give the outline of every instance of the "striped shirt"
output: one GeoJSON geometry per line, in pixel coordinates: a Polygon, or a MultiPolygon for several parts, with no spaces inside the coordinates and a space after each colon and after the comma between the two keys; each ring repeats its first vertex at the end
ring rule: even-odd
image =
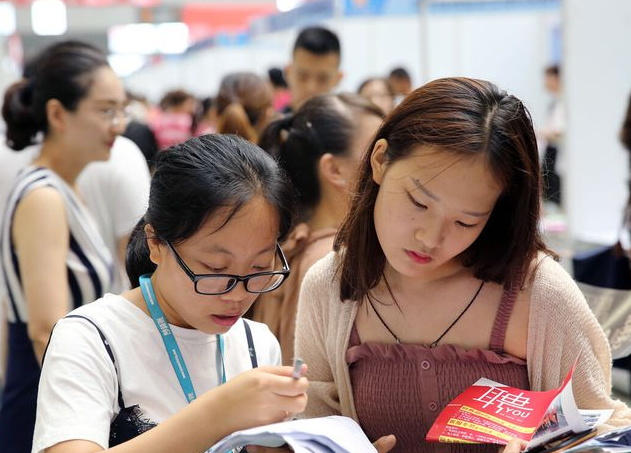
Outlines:
{"type": "Polygon", "coordinates": [[[95,300],[107,293],[113,281],[113,263],[111,255],[104,243],[91,216],[72,190],[62,179],[49,169],[30,166],[23,170],[16,179],[3,214],[0,232],[0,260],[3,280],[8,294],[6,312],[8,321],[8,353],[5,385],[0,406],[0,451],[4,453],[22,453],[30,451],[35,421],[37,392],[40,370],[27,330],[28,315],[25,297],[22,286],[17,252],[14,245],[11,232],[16,209],[21,200],[31,191],[41,187],[52,187],[62,196],[69,230],[69,248],[66,259],[68,294],[68,311],[95,300]]]}
{"type": "Polygon", "coordinates": [[[8,322],[21,322],[26,323],[28,319],[24,294],[22,288],[17,256],[11,236],[12,223],[16,208],[20,201],[32,190],[44,186],[52,187],[58,191],[62,197],[65,205],[67,222],[69,227],[69,250],[66,258],[67,272],[67,281],[69,289],[68,311],[99,298],[109,290],[113,276],[112,269],[113,263],[111,255],[104,243],[97,227],[91,215],[69,186],[62,179],[49,169],[30,166],[22,171],[17,178],[8,200],[3,218],[0,245],[1,260],[4,279],[8,290],[9,302],[7,309],[8,322]]]}

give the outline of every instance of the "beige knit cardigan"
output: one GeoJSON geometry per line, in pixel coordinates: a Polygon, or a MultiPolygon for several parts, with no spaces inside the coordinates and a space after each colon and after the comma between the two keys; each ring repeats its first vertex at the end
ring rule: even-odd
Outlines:
{"type": "MultiPolygon", "coordinates": [[[[573,378],[573,391],[579,409],[614,409],[613,414],[603,429],[631,424],[631,410],[622,401],[611,399],[611,355],[606,337],[576,284],[563,268],[551,258],[542,255],[532,282],[527,347],[527,366],[531,390],[543,391],[559,387],[575,360],[581,354],[573,378]]],[[[358,304],[351,301],[341,302],[339,292],[338,256],[333,251],[310,268],[305,277],[300,294],[297,316],[295,348],[296,354],[308,364],[308,377],[310,381],[308,406],[303,416],[312,417],[339,414],[351,417],[357,421],[348,367],[345,361],[352,326],[356,316],[358,304]]]]}

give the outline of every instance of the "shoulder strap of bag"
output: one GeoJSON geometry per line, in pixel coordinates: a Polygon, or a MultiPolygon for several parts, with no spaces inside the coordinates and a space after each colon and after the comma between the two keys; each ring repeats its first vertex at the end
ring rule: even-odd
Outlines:
{"type": "Polygon", "coordinates": [[[258,363],[256,355],[256,352],[250,327],[247,320],[243,318],[243,322],[247,339],[249,355],[252,363],[252,368],[258,368],[258,363]]]}
{"type": "Polygon", "coordinates": [[[122,395],[120,381],[116,364],[115,358],[108,341],[105,336],[101,330],[93,321],[88,318],[84,316],[78,315],[67,315],[66,318],[79,318],[83,319],[87,321],[94,326],[97,331],[106,350],[114,366],[116,372],[118,384],[118,401],[120,409],[126,408],[125,407],[122,395]]]}

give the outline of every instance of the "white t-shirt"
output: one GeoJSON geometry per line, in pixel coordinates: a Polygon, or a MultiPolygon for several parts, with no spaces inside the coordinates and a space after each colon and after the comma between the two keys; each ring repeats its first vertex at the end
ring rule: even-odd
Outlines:
{"type": "MultiPolygon", "coordinates": [[[[36,422],[32,452],[38,453],[60,442],[75,439],[92,441],[104,449],[108,448],[110,424],[118,413],[118,387],[116,371],[94,326],[84,319],[66,318],[60,320],[54,329],[46,355],[39,386],[36,422]]],[[[85,316],[98,325],[109,343],[114,354],[125,406],[139,405],[143,418],[159,424],[187,405],[183,391],[172,367],[161,337],[152,319],[135,305],[120,296],[109,294],[95,302],[75,310],[70,314],[85,316]]],[[[221,368],[218,363],[216,336],[203,333],[199,331],[171,326],[198,396],[219,385],[221,368]]],[[[227,381],[252,367],[243,320],[239,320],[224,336],[224,359],[227,381]]],[[[265,324],[249,321],[259,365],[279,365],[281,361],[280,346],[265,324]]]]}
{"type": "Polygon", "coordinates": [[[119,293],[129,289],[129,283],[123,269],[119,264],[117,244],[119,239],[129,235],[137,222],[146,212],[149,197],[150,173],[144,156],[135,143],[124,137],[118,136],[112,149],[109,161],[89,163],[77,179],[77,185],[86,205],[96,220],[103,239],[110,252],[115,259],[115,275],[112,293],[119,293]]]}

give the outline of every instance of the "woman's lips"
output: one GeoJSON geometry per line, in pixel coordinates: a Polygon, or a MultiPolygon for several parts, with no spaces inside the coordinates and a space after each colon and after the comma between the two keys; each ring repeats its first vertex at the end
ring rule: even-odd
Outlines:
{"type": "Polygon", "coordinates": [[[218,325],[225,327],[229,327],[233,325],[239,320],[240,316],[240,314],[236,314],[238,315],[223,316],[225,315],[211,315],[211,320],[218,325]]]}
{"type": "Polygon", "coordinates": [[[428,255],[423,254],[408,250],[406,250],[406,253],[410,259],[414,262],[418,264],[425,264],[429,263],[432,259],[432,257],[428,255]]]}

